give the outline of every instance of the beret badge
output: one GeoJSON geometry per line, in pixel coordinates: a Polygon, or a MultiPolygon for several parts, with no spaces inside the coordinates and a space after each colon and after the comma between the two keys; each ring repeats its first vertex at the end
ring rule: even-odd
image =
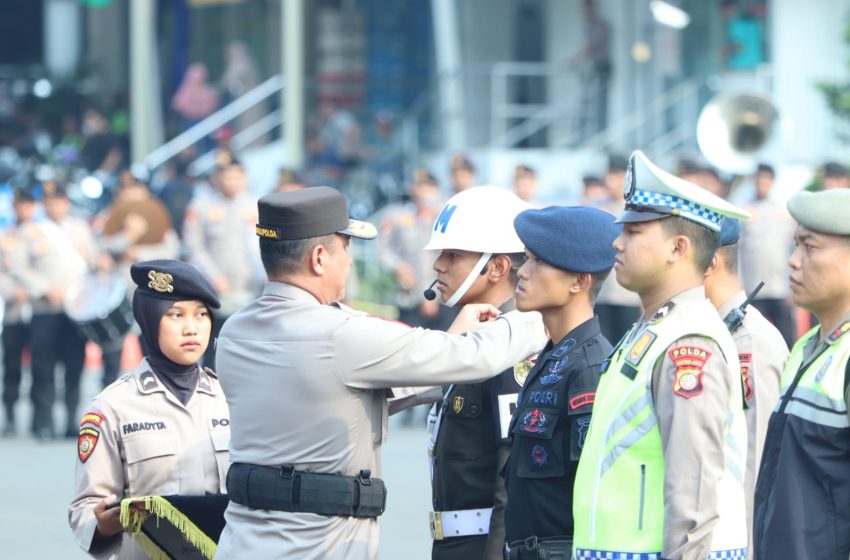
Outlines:
{"type": "Polygon", "coordinates": [[[148,279],[149,277],[148,287],[160,293],[170,293],[174,291],[173,282],[173,278],[171,274],[158,272],[151,270],[148,274],[148,279]]]}

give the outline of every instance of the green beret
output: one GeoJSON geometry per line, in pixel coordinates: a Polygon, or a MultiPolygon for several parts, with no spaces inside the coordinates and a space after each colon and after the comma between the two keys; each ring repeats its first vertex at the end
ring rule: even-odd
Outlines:
{"type": "Polygon", "coordinates": [[[832,189],[815,192],[801,191],[788,200],[787,206],[790,213],[799,224],[813,231],[835,235],[850,235],[850,221],[847,217],[850,206],[850,189],[832,189]]]}

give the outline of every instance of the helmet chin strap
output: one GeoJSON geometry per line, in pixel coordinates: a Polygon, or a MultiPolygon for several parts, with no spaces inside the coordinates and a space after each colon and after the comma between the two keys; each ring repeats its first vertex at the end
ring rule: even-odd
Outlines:
{"type": "Polygon", "coordinates": [[[485,264],[489,261],[493,254],[494,253],[483,253],[462,284],[448,300],[444,302],[444,305],[448,307],[454,307],[458,302],[466,293],[471,286],[481,273],[481,271],[485,264]]]}

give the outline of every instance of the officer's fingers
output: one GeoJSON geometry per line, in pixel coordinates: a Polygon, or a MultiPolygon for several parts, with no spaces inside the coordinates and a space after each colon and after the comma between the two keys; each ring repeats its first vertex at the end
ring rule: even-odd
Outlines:
{"type": "Polygon", "coordinates": [[[96,516],[105,512],[108,505],[114,503],[117,498],[113,493],[96,504],[93,510],[96,516]]]}
{"type": "Polygon", "coordinates": [[[479,322],[485,322],[493,320],[499,316],[500,312],[497,307],[487,304],[483,304],[477,308],[477,318],[479,322]]]}

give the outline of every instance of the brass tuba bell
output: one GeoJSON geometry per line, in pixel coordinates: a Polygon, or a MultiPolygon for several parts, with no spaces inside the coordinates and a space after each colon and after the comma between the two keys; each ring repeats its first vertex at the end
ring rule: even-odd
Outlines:
{"type": "Polygon", "coordinates": [[[711,99],[701,112],[697,124],[697,141],[700,149],[707,160],[716,167],[727,172],[737,174],[746,174],[752,172],[759,158],[776,134],[778,126],[778,112],[773,104],[764,97],[753,94],[739,93],[735,94],[720,94],[711,99]]]}

